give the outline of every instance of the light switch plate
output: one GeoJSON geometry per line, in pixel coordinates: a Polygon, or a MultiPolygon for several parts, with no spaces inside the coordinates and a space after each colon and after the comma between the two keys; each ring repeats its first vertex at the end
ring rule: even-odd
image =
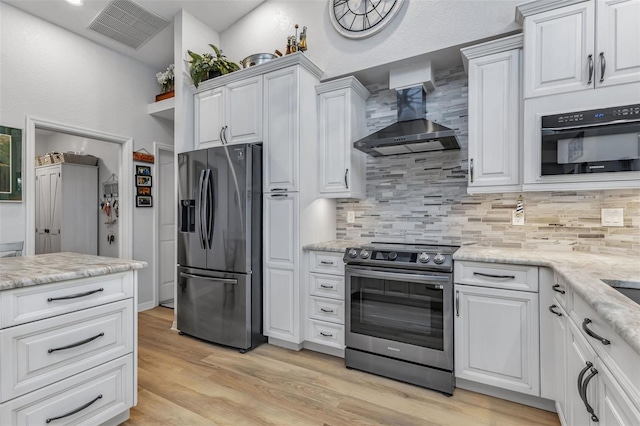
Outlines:
{"type": "Polygon", "coordinates": [[[524,213],[517,213],[517,211],[516,210],[512,210],[512,225],[517,226],[523,226],[525,222],[524,217],[524,213]]]}
{"type": "Polygon", "coordinates": [[[347,223],[355,223],[355,212],[353,211],[347,211],[347,223]]]}
{"type": "Polygon", "coordinates": [[[620,227],[624,226],[623,208],[619,208],[607,209],[603,208],[601,211],[601,225],[604,226],[620,227]]]}

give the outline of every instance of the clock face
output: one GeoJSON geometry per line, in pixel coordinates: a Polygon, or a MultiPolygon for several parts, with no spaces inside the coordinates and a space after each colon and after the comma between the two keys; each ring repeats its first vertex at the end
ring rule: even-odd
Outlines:
{"type": "Polygon", "coordinates": [[[351,38],[364,38],[372,35],[383,29],[392,19],[400,9],[404,0],[330,0],[329,11],[330,19],[335,28],[341,35],[351,38]]]}

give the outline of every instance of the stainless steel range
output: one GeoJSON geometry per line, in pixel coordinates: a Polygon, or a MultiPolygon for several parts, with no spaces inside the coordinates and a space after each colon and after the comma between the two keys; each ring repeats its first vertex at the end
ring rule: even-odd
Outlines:
{"type": "Polygon", "coordinates": [[[373,242],[369,245],[347,249],[344,256],[346,275],[346,341],[345,362],[347,367],[361,370],[407,382],[452,395],[455,384],[453,369],[453,263],[452,256],[458,247],[373,242]]]}

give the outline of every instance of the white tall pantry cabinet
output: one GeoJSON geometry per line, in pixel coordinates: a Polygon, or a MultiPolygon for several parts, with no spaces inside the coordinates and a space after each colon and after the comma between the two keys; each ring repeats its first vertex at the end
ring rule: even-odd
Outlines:
{"type": "Polygon", "coordinates": [[[52,165],[37,167],[36,172],[36,230],[35,253],[71,252],[98,255],[98,167],[77,164],[61,163],[52,165]]]}

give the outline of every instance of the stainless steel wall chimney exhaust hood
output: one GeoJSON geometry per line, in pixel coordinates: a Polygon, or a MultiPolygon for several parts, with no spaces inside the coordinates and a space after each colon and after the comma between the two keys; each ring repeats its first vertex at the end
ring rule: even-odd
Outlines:
{"type": "Polygon", "coordinates": [[[426,94],[422,85],[397,90],[398,121],[391,125],[355,142],[353,147],[375,157],[402,154],[425,152],[460,148],[454,130],[425,119],[426,111],[426,94]]]}

